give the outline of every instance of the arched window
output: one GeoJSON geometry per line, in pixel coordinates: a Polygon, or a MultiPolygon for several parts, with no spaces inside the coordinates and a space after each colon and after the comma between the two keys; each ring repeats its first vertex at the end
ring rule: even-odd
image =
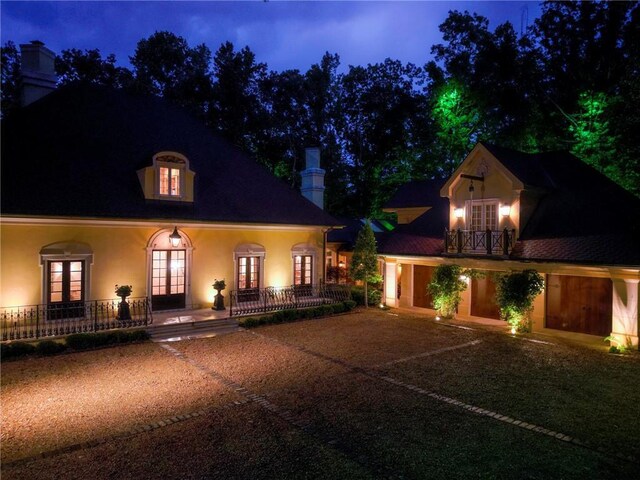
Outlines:
{"type": "Polygon", "coordinates": [[[306,285],[312,285],[314,282],[315,269],[317,253],[317,249],[311,245],[307,244],[297,244],[292,248],[293,270],[293,286],[306,285]]]}
{"type": "Polygon", "coordinates": [[[84,311],[83,303],[90,298],[90,267],[93,262],[93,251],[88,244],[77,242],[60,242],[44,246],[40,252],[40,260],[43,270],[42,302],[55,309],[61,318],[73,317],[76,310],[80,314],[84,311]]]}
{"type": "Polygon", "coordinates": [[[257,294],[258,290],[264,287],[264,262],[266,255],[265,249],[262,245],[256,244],[242,244],[237,246],[234,251],[235,289],[239,291],[257,294]]]}
{"type": "Polygon", "coordinates": [[[191,272],[193,247],[190,239],[185,232],[178,230],[181,239],[175,247],[170,239],[173,229],[167,228],[157,232],[152,236],[147,245],[147,292],[151,295],[152,310],[163,310],[182,309],[192,305],[191,294],[191,272]]]}

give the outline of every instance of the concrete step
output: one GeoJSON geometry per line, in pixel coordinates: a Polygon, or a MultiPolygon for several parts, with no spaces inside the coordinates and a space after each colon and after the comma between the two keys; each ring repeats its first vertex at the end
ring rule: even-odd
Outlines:
{"type": "Polygon", "coordinates": [[[175,341],[196,338],[208,337],[230,333],[241,330],[236,319],[222,319],[201,321],[184,323],[179,323],[156,325],[152,325],[146,328],[151,337],[152,341],[175,341]]]}

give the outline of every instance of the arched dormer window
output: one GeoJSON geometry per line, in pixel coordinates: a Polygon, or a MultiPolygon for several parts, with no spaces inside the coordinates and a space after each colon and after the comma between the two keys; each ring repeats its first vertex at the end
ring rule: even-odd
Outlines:
{"type": "Polygon", "coordinates": [[[187,157],[177,152],[167,151],[157,152],[153,157],[153,162],[151,167],[147,167],[137,171],[146,199],[164,200],[187,202],[192,202],[194,195],[194,178],[195,174],[189,168],[189,161],[187,157]]]}

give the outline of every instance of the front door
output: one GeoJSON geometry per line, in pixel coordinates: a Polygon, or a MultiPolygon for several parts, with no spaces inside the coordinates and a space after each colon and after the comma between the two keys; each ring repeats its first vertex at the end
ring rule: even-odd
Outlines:
{"type": "Polygon", "coordinates": [[[185,308],[185,286],[186,270],[185,266],[186,250],[153,250],[152,255],[152,310],[161,310],[185,308]]]}
{"type": "Polygon", "coordinates": [[[47,266],[47,319],[54,319],[77,318],[84,316],[84,292],[85,282],[84,261],[80,260],[66,260],[64,261],[48,261],[47,266]]]}

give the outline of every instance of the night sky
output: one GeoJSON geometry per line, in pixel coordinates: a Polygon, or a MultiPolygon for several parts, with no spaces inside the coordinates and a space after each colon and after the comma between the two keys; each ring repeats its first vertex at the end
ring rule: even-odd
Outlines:
{"type": "Polygon", "coordinates": [[[271,70],[299,69],[304,71],[320,60],[325,51],[340,54],[342,67],[380,62],[388,57],[422,66],[430,57],[431,45],[442,42],[438,26],[452,9],[475,11],[489,18],[491,29],[507,20],[512,22],[516,31],[520,31],[525,6],[529,25],[540,13],[539,3],[523,1],[468,2],[288,2],[256,1],[228,2],[1,2],[1,43],[11,40],[18,44],[39,39],[57,53],[68,48],[99,49],[103,55],[115,53],[119,64],[128,66],[128,56],[133,54],[137,41],[161,30],[167,30],[186,38],[191,46],[204,42],[214,53],[223,41],[231,41],[238,50],[247,45],[256,53],[257,61],[266,62],[271,70]]]}

